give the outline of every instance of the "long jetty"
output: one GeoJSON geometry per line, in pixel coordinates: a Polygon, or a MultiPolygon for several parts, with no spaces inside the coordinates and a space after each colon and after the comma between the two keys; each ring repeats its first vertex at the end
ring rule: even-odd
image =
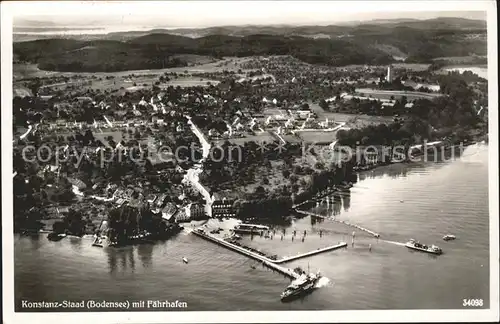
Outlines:
{"type": "Polygon", "coordinates": [[[295,256],[284,257],[284,258],[274,261],[274,263],[278,264],[283,263],[310,256],[321,253],[338,249],[347,246],[347,243],[343,242],[339,242],[339,243],[335,245],[322,248],[308,252],[299,254],[295,256]]]}
{"type": "Polygon", "coordinates": [[[340,242],[339,244],[316,250],[283,258],[278,260],[273,260],[254,252],[250,251],[243,247],[233,244],[222,239],[208,234],[199,230],[195,230],[191,233],[193,233],[203,238],[218,244],[245,255],[253,259],[257,260],[261,262],[265,265],[273,270],[277,271],[291,278],[298,278],[299,274],[297,274],[294,270],[280,266],[281,265],[278,264],[295,260],[313,255],[341,248],[346,247],[348,243],[340,242]]]}
{"type": "Polygon", "coordinates": [[[329,189],[324,192],[318,194],[314,197],[312,197],[312,198],[297,204],[292,205],[292,209],[295,209],[309,203],[313,203],[318,201],[324,198],[340,191],[343,189],[339,187],[335,187],[329,189]]]}
{"type": "Polygon", "coordinates": [[[372,235],[377,238],[379,238],[380,234],[358,225],[347,222],[348,221],[337,220],[333,218],[317,214],[314,213],[296,209],[296,212],[303,214],[320,218],[324,219],[328,219],[338,223],[341,223],[351,227],[356,228],[360,230],[368,233],[372,235]]]}

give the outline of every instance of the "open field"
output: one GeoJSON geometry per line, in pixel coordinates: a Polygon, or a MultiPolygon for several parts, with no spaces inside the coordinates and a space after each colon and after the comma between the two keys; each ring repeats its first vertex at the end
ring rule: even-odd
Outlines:
{"type": "Polygon", "coordinates": [[[405,69],[413,71],[423,71],[428,69],[430,65],[430,64],[410,63],[394,63],[393,66],[394,68],[399,69],[405,69]]]}
{"type": "Polygon", "coordinates": [[[301,132],[297,132],[297,133],[302,140],[303,141],[307,143],[328,142],[330,143],[335,141],[336,139],[336,135],[337,131],[328,132],[320,131],[305,131],[301,132]]]}
{"type": "Polygon", "coordinates": [[[276,78],[271,74],[261,74],[263,75],[259,75],[252,77],[243,77],[237,81],[239,82],[248,81],[252,81],[252,82],[257,80],[262,79],[262,80],[268,78],[268,77],[272,79],[274,83],[275,81],[276,83],[276,78]]]}
{"type": "MultiPolygon", "coordinates": [[[[132,74],[137,76],[146,75],[153,75],[157,77],[167,72],[174,73],[213,73],[225,71],[237,71],[240,69],[244,72],[253,71],[256,69],[244,69],[240,66],[247,62],[262,57],[227,57],[221,60],[218,60],[211,57],[191,54],[183,54],[173,56],[188,61],[189,66],[160,69],[133,70],[113,72],[69,72],[47,71],[39,69],[36,64],[24,63],[13,63],[13,77],[14,81],[21,79],[40,77],[49,77],[64,76],[68,77],[77,76],[85,76],[89,77],[93,76],[100,77],[114,76],[116,78],[123,77],[127,77],[132,74]]],[[[251,77],[254,79],[263,78],[269,76],[273,78],[273,76],[268,74],[267,75],[251,77]]]]}
{"type": "MultiPolygon", "coordinates": [[[[284,109],[276,108],[266,108],[262,113],[266,118],[269,116],[273,116],[286,114],[288,112],[284,109]]],[[[268,100],[272,100],[274,98],[267,98],[268,100]]]]}
{"type": "Polygon", "coordinates": [[[437,61],[445,61],[447,65],[448,64],[453,65],[472,64],[476,64],[481,62],[486,63],[487,61],[487,56],[480,56],[472,55],[470,56],[465,56],[445,57],[441,57],[435,58],[432,60],[437,61]]]}
{"type": "Polygon", "coordinates": [[[309,106],[311,110],[317,114],[319,120],[325,120],[327,117],[330,121],[341,122],[345,122],[347,123],[346,127],[350,127],[350,128],[366,126],[370,124],[376,124],[392,122],[392,117],[388,116],[374,116],[353,114],[349,114],[329,112],[326,111],[317,104],[316,103],[308,102],[309,106]]]}
{"type": "MultiPolygon", "coordinates": [[[[137,74],[131,71],[126,74],[120,73],[117,75],[110,74],[115,77],[108,80],[109,74],[105,77],[97,73],[92,76],[85,74],[78,74],[78,78],[74,73],[72,80],[65,82],[59,82],[42,86],[40,87],[46,91],[71,90],[71,87],[80,89],[107,90],[118,90],[123,88],[128,91],[134,91],[146,88],[150,88],[154,83],[158,81],[162,73],[150,73],[146,74],[146,70],[142,73],[137,74]],[[134,77],[129,76],[134,73],[134,77]]],[[[198,77],[191,77],[181,77],[159,84],[160,87],[165,88],[169,86],[179,87],[202,86],[208,86],[208,83],[215,85],[219,83],[217,80],[205,79],[198,77]]],[[[19,75],[26,73],[32,76],[43,77],[60,76],[64,74],[51,74],[54,72],[48,72],[48,74],[44,74],[44,71],[36,70],[33,67],[22,70],[24,71],[17,74],[18,80],[22,77],[19,75]]],[[[14,87],[14,95],[23,96],[29,95],[31,92],[27,89],[19,82],[15,82],[14,87]]]]}
{"type": "Polygon", "coordinates": [[[226,58],[222,60],[212,60],[207,57],[196,55],[189,55],[191,61],[197,61],[202,64],[184,67],[179,67],[151,70],[136,70],[113,72],[68,72],[48,71],[40,70],[36,64],[31,64],[19,63],[13,65],[13,74],[14,80],[24,78],[60,76],[66,76],[70,77],[75,75],[86,76],[107,76],[124,77],[134,73],[134,75],[149,74],[161,75],[167,72],[171,72],[182,73],[186,71],[189,73],[205,73],[216,72],[224,70],[230,70],[239,69],[238,64],[246,60],[243,58],[226,58]]]}
{"type": "MultiPolygon", "coordinates": [[[[134,91],[149,87],[157,81],[162,74],[169,73],[185,73],[189,74],[204,73],[214,73],[221,72],[225,70],[232,71],[237,71],[242,63],[252,58],[226,58],[222,60],[216,60],[210,57],[197,55],[177,55],[188,62],[191,66],[151,70],[137,70],[114,72],[66,72],[48,71],[40,70],[36,64],[32,64],[18,63],[13,65],[13,74],[15,95],[27,95],[25,87],[17,82],[24,79],[54,77],[65,77],[72,78],[72,80],[64,83],[58,82],[43,86],[43,88],[51,88],[55,91],[61,89],[66,89],[67,86],[72,86],[79,87],[84,86],[96,90],[115,90],[123,88],[129,91],[134,91]],[[105,79],[108,77],[114,77],[111,79],[105,79]]],[[[220,81],[191,76],[172,79],[160,85],[162,87],[175,86],[185,87],[196,86],[208,86],[207,81],[214,85],[218,84],[220,81]]]]}
{"type": "Polygon", "coordinates": [[[161,88],[165,88],[169,86],[180,87],[186,87],[203,86],[216,85],[221,82],[217,80],[204,79],[195,77],[191,77],[193,78],[186,78],[171,80],[160,85],[161,88]]]}
{"type": "MultiPolygon", "coordinates": [[[[427,70],[430,65],[431,64],[423,63],[405,63],[399,62],[401,63],[392,63],[393,67],[397,69],[405,69],[415,71],[422,71],[427,70]]],[[[385,70],[387,69],[387,65],[363,65],[357,64],[359,65],[349,65],[341,67],[337,67],[336,69],[345,70],[350,71],[348,70],[364,69],[368,67],[368,68],[375,69],[381,69],[385,70]]]]}
{"type": "Polygon", "coordinates": [[[391,99],[392,96],[396,99],[400,99],[404,96],[406,96],[408,100],[423,99],[428,99],[430,100],[443,95],[438,93],[428,93],[413,91],[405,91],[385,90],[381,90],[365,88],[359,88],[355,90],[357,94],[362,94],[365,96],[370,96],[374,98],[381,99],[391,99]]]}
{"type": "Polygon", "coordinates": [[[24,87],[20,86],[14,86],[13,89],[13,96],[19,96],[21,97],[32,96],[32,94],[30,90],[24,87]]]}
{"type": "Polygon", "coordinates": [[[301,136],[297,136],[289,134],[287,135],[281,135],[282,138],[288,143],[301,143],[302,141],[303,140],[299,137],[301,136]]]}
{"type": "Polygon", "coordinates": [[[264,132],[256,133],[256,135],[246,135],[245,137],[241,138],[234,138],[227,140],[231,143],[238,145],[244,145],[244,143],[248,142],[253,141],[257,143],[264,143],[262,142],[270,143],[276,140],[273,136],[272,136],[266,131],[264,132]]]}

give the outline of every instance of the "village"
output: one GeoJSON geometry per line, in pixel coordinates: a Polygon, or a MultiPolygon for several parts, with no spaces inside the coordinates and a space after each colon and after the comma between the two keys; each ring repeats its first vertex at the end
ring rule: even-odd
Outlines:
{"type": "MultiPolygon", "coordinates": [[[[14,97],[14,120],[16,125],[25,121],[29,127],[15,129],[14,154],[15,164],[14,183],[24,182],[17,196],[31,216],[21,216],[20,228],[34,226],[31,217],[42,224],[41,229],[50,232],[54,223],[76,216],[81,224],[78,234],[93,234],[98,232],[110,209],[129,207],[147,209],[167,223],[178,223],[215,217],[241,217],[252,212],[248,204],[269,194],[279,202],[278,214],[287,214],[291,205],[310,195],[314,176],[326,173],[333,167],[315,157],[316,153],[301,156],[300,145],[312,144],[338,155],[337,145],[352,130],[380,127],[390,124],[403,125],[417,103],[446,96],[439,84],[439,74],[424,68],[354,66],[346,68],[323,67],[304,63],[288,56],[252,58],[230,58],[217,62],[172,69],[160,74],[121,73],[99,77],[80,74],[19,79],[17,85],[36,91],[36,96],[14,97]],[[217,168],[214,155],[215,147],[226,153],[243,149],[243,155],[259,156],[252,162],[245,156],[235,163],[221,159],[227,165],[217,168]],[[54,154],[40,159],[38,151],[42,145],[54,154]],[[174,80],[185,80],[185,84],[173,86],[174,80]]],[[[479,115],[484,107],[485,97],[478,94],[475,104],[479,115]]],[[[485,82],[471,76],[473,86],[480,89],[485,82]]],[[[338,178],[339,184],[351,181],[343,164],[344,178],[338,178]]]]}

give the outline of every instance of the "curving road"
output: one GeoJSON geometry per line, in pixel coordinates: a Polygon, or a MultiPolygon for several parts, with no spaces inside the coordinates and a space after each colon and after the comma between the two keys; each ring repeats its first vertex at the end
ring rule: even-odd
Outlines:
{"type": "Polygon", "coordinates": [[[198,138],[202,147],[202,158],[199,163],[194,166],[188,170],[184,177],[184,181],[189,183],[197,190],[201,193],[205,200],[205,210],[206,214],[210,217],[212,216],[212,207],[213,199],[208,191],[199,181],[199,175],[202,171],[203,162],[208,156],[210,152],[211,146],[209,142],[205,138],[203,134],[192,121],[190,116],[185,116],[188,120],[188,125],[190,125],[192,131],[198,138]]]}

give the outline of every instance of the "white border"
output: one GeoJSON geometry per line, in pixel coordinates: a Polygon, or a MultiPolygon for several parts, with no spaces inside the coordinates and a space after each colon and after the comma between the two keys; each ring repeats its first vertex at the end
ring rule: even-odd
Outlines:
{"type": "MultiPolygon", "coordinates": [[[[57,322],[86,323],[94,321],[101,323],[137,323],[141,322],[154,323],[170,322],[174,323],[213,322],[227,323],[248,322],[327,322],[453,322],[499,321],[499,281],[498,262],[499,258],[498,245],[499,241],[498,202],[498,133],[497,18],[496,3],[492,1],[363,1],[346,2],[332,1],[333,13],[345,12],[434,11],[487,11],[488,33],[489,123],[489,178],[490,244],[490,310],[480,310],[461,309],[453,310],[399,310],[327,311],[264,311],[234,312],[120,312],[88,313],[14,313],[13,231],[12,182],[12,132],[11,126],[12,120],[12,18],[16,13],[51,14],[58,12],[57,7],[71,9],[76,13],[84,11],[95,10],[102,14],[108,12],[121,13],[136,12],[139,4],[141,12],[158,10],[159,3],[145,2],[115,2],[111,3],[103,2],[30,2],[1,2],[1,9],[1,70],[2,76],[1,95],[2,147],[2,176],[3,304],[4,323],[53,323],[57,322]]],[[[238,10],[242,3],[223,1],[224,8],[229,16],[232,10],[238,10]]],[[[307,2],[306,6],[324,6],[325,2],[307,2]]],[[[258,0],[254,5],[266,8],[268,4],[258,0]]],[[[278,7],[285,8],[289,6],[280,1],[278,7]]],[[[299,1],[293,1],[295,6],[299,1]]]]}

